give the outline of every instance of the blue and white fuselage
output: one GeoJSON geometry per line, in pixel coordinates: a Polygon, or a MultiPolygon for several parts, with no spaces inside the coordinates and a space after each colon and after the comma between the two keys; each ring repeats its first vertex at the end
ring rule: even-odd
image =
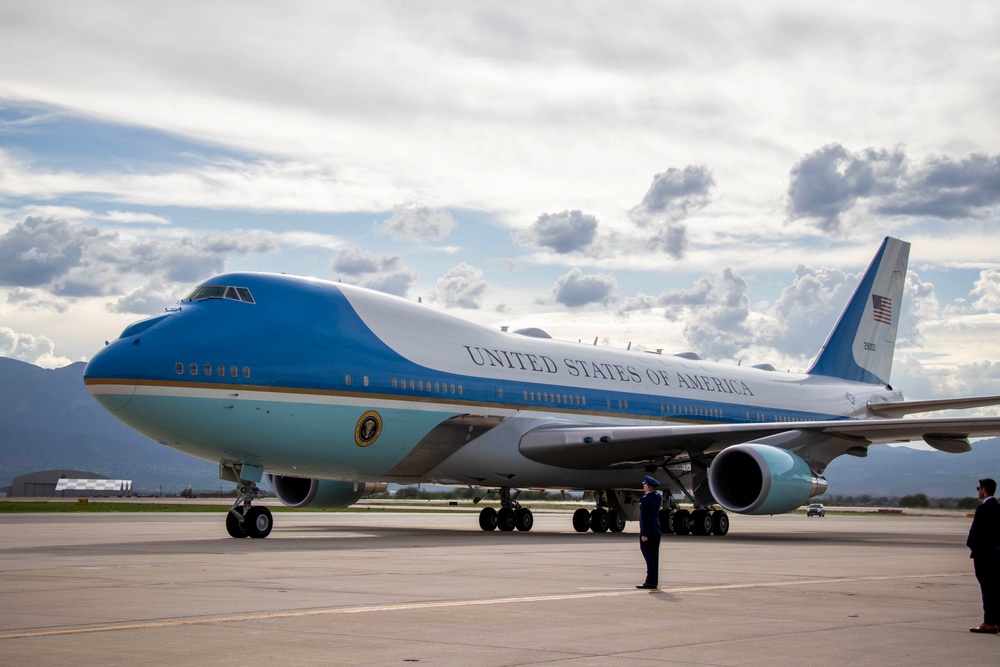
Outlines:
{"type": "MultiPolygon", "coordinates": [[[[161,444],[234,470],[266,471],[281,499],[301,505],[309,485],[314,499],[322,479],[358,484],[428,482],[498,488],[638,490],[645,471],[687,462],[695,504],[721,503],[733,512],[789,511],[825,485],[820,476],[831,459],[846,452],[862,454],[867,444],[934,436],[937,430],[888,428],[900,420],[877,419],[870,406],[901,403],[902,396],[887,385],[908,245],[888,238],[826,346],[809,373],[790,373],[713,363],[695,358],[618,350],[549,339],[539,332],[504,333],[410,301],[365,289],[314,279],[262,273],[228,273],[206,281],[173,310],[131,325],[90,360],[84,376],[88,389],[116,418],[161,444]],[[772,500],[746,497],[739,479],[747,462],[735,453],[730,457],[730,481],[707,471],[726,449],[740,446],[767,477],[758,489],[772,500]],[[783,487],[782,466],[796,467],[792,495],[774,506],[783,487]],[[895,302],[895,308],[872,308],[870,292],[895,302]],[[791,464],[772,459],[772,449],[794,453],[791,464]],[[856,428],[875,421],[883,425],[882,432],[856,428]]],[[[957,426],[947,433],[951,441],[982,431],[957,426]]]]}

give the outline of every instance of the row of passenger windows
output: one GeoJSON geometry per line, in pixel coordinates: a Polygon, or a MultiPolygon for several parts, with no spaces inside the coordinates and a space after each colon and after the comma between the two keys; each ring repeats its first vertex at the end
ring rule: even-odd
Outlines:
{"type": "MultiPolygon", "coordinates": [[[[219,364],[214,366],[206,363],[201,368],[201,373],[206,376],[212,376],[225,377],[227,372],[226,365],[219,364]]],[[[242,376],[245,380],[250,378],[250,368],[247,366],[243,366],[241,371],[235,364],[228,367],[228,374],[230,378],[237,378],[242,372],[242,376]]],[[[199,375],[199,365],[196,363],[191,363],[187,368],[188,373],[193,376],[199,375]]],[[[175,370],[178,375],[183,375],[185,372],[185,364],[178,361],[175,365],[175,370]]]]}
{"type": "Polygon", "coordinates": [[[461,395],[464,393],[463,384],[459,384],[427,380],[426,382],[420,379],[392,378],[391,383],[393,389],[397,389],[413,391],[423,391],[448,394],[457,395],[461,395]]]}
{"type": "MultiPolygon", "coordinates": [[[[464,395],[463,384],[418,379],[394,378],[390,381],[393,389],[456,395],[464,395]]],[[[549,392],[523,390],[523,401],[563,405],[587,406],[586,396],[549,392]]],[[[661,403],[660,408],[662,414],[723,418],[723,410],[715,408],[691,407],[661,403]]],[[[199,375],[225,377],[227,373],[227,366],[220,364],[216,365],[191,363],[187,367],[188,374],[195,376],[199,375]]],[[[240,367],[231,364],[228,368],[228,377],[237,379],[241,374],[244,379],[249,379],[251,375],[249,366],[240,367]]],[[[629,404],[628,399],[615,399],[615,407],[620,410],[628,410],[629,404]]],[[[179,376],[185,374],[185,364],[177,362],[174,369],[179,376]]],[[[363,386],[370,387],[370,378],[366,375],[361,377],[363,386]]],[[[354,378],[348,373],[345,377],[345,385],[351,386],[354,378]]],[[[774,421],[797,421],[793,418],[778,417],[774,421]]],[[[503,399],[503,388],[498,388],[498,401],[503,399]]],[[[608,398],[605,406],[612,409],[612,399],[608,398]]],[[[765,415],[757,414],[758,421],[765,421],[765,415]]]]}
{"type": "Polygon", "coordinates": [[[524,401],[572,405],[586,405],[586,397],[578,395],[570,395],[552,392],[539,392],[524,390],[523,397],[524,401]]]}

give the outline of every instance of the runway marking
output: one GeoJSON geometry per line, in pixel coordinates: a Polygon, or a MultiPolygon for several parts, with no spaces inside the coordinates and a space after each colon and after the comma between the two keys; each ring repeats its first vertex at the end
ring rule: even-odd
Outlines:
{"type": "Polygon", "coordinates": [[[196,619],[195,618],[53,630],[34,631],[0,634],[0,640],[9,639],[60,636],[104,632],[165,628],[185,626],[330,615],[340,615],[494,605],[586,599],[669,593],[687,593],[826,584],[937,578],[970,577],[973,573],[942,573],[932,574],[903,575],[795,580],[790,581],[711,585],[673,588],[662,588],[656,591],[632,589],[620,589],[591,592],[499,598],[405,603],[384,605],[246,614],[196,619]]]}

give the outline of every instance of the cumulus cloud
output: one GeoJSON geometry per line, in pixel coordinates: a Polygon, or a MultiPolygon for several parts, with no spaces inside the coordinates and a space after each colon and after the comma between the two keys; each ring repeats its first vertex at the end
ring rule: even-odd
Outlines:
{"type": "Polygon", "coordinates": [[[715,185],[714,177],[706,166],[692,166],[681,168],[669,168],[664,172],[654,175],[653,181],[640,203],[630,211],[630,217],[638,225],[645,226],[654,221],[676,222],[687,217],[693,212],[706,206],[710,201],[711,190],[715,185]]]}
{"type": "Polygon", "coordinates": [[[340,250],[333,260],[331,267],[334,272],[348,276],[356,285],[404,297],[418,276],[417,272],[408,268],[399,254],[385,255],[367,252],[356,246],[340,250]]]}
{"type": "Polygon", "coordinates": [[[449,212],[425,207],[405,208],[396,211],[391,216],[376,227],[380,233],[400,238],[432,240],[441,240],[451,234],[457,224],[449,212]]]}
{"type": "Polygon", "coordinates": [[[1000,155],[973,154],[963,158],[931,157],[906,174],[906,178],[887,200],[876,207],[877,212],[889,215],[928,216],[947,220],[988,215],[992,207],[1000,204],[1000,155]]]}
{"type": "Polygon", "coordinates": [[[489,289],[488,283],[482,279],[483,272],[476,268],[463,262],[451,269],[437,281],[434,293],[435,300],[443,303],[447,306],[474,309],[482,308],[482,300],[489,289]]]}
{"type": "Polygon", "coordinates": [[[686,226],[679,224],[668,224],[658,230],[650,240],[651,247],[664,252],[675,259],[682,259],[687,251],[688,245],[687,230],[686,226]]]}
{"type": "Polygon", "coordinates": [[[902,147],[887,149],[870,148],[854,153],[839,144],[829,144],[803,157],[790,172],[787,206],[789,220],[810,219],[823,231],[840,232],[844,214],[863,203],[868,205],[872,213],[881,215],[931,217],[947,220],[986,216],[1000,201],[1000,156],[973,154],[962,158],[932,157],[917,166],[909,162],[902,147]]]}
{"type": "Polygon", "coordinates": [[[815,219],[819,227],[825,231],[836,231],[841,223],[841,215],[854,206],[857,200],[890,193],[896,186],[896,182],[904,173],[906,159],[901,146],[890,150],[865,149],[859,153],[852,153],[840,144],[835,143],[823,147],[803,157],[791,170],[788,194],[788,214],[790,221],[805,218],[815,219]]]}
{"type": "Polygon", "coordinates": [[[815,354],[836,322],[838,317],[857,285],[858,276],[847,274],[840,270],[821,267],[812,267],[800,264],[793,269],[795,277],[791,285],[783,289],[781,294],[768,313],[774,323],[776,332],[775,345],[789,354],[798,355],[815,354]]]}
{"type": "Polygon", "coordinates": [[[598,223],[596,217],[586,214],[579,210],[567,210],[554,214],[543,214],[527,229],[520,232],[517,236],[519,242],[529,245],[549,248],[560,254],[565,254],[586,249],[596,238],[598,223]]]}
{"type": "Polygon", "coordinates": [[[977,298],[973,303],[974,307],[982,310],[993,311],[1000,311],[1000,271],[991,269],[981,271],[979,277],[976,281],[971,294],[977,298]]]}
{"type": "Polygon", "coordinates": [[[12,358],[48,368],[56,368],[68,365],[71,361],[64,357],[56,356],[54,350],[54,342],[47,337],[16,332],[8,327],[0,326],[0,356],[12,358]]]}
{"type": "Polygon", "coordinates": [[[612,301],[617,287],[615,276],[601,273],[586,276],[578,267],[574,267],[570,272],[558,278],[555,283],[553,290],[554,297],[557,302],[571,308],[579,307],[595,303],[606,304],[612,301]]]}
{"type": "Polygon", "coordinates": [[[16,225],[0,237],[0,284],[31,287],[47,284],[64,275],[71,269],[82,265],[85,250],[93,243],[114,242],[116,235],[102,234],[95,228],[78,228],[65,221],[51,218],[28,217],[21,223],[16,225]]]}
{"type": "Polygon", "coordinates": [[[0,285],[44,289],[54,296],[74,298],[119,295],[134,290],[137,283],[192,283],[224,270],[228,258],[271,252],[279,247],[269,236],[252,234],[233,237],[218,234],[172,240],[153,239],[141,242],[132,242],[114,233],[104,233],[94,228],[81,227],[60,219],[29,217],[0,236],[0,285]]]}
{"type": "Polygon", "coordinates": [[[107,304],[106,308],[109,312],[147,315],[159,312],[175,303],[186,295],[173,292],[160,287],[146,286],[134,290],[112,303],[107,304]]]}

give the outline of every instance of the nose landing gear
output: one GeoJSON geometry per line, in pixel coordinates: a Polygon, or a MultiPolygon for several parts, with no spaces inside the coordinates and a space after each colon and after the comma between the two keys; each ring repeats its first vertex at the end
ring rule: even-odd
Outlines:
{"type": "Polygon", "coordinates": [[[262,498],[264,494],[255,483],[241,480],[238,487],[238,495],[226,518],[226,529],[230,536],[236,538],[264,538],[269,535],[273,527],[273,518],[269,508],[262,506],[252,506],[252,500],[262,498]]]}

